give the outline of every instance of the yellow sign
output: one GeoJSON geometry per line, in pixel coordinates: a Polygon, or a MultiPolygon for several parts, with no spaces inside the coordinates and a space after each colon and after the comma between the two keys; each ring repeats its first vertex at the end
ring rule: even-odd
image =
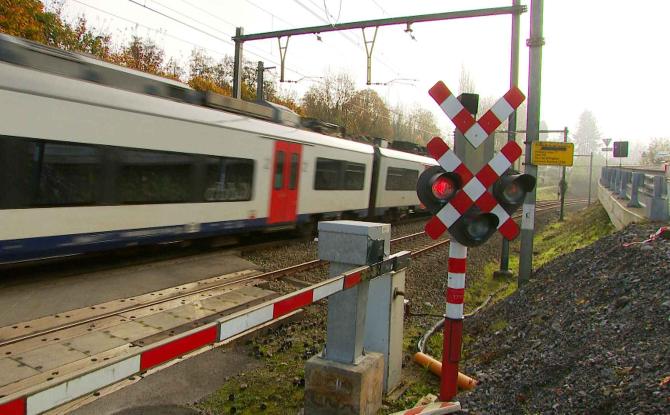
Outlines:
{"type": "Polygon", "coordinates": [[[541,141],[533,141],[532,143],[531,164],[538,165],[573,166],[574,144],[572,143],[555,142],[541,141]]]}

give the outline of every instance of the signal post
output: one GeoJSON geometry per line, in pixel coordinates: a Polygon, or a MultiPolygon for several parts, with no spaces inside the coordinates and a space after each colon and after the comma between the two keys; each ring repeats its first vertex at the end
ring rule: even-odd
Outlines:
{"type": "MultiPolygon", "coordinates": [[[[523,204],[526,194],[535,188],[535,177],[510,170],[512,165],[521,155],[521,149],[516,142],[510,141],[474,174],[470,171],[472,160],[463,160],[438,136],[428,143],[428,151],[440,165],[424,170],[417,183],[417,194],[422,203],[435,215],[425,226],[425,232],[435,240],[448,230],[452,237],[449,250],[448,273],[442,366],[442,373],[439,397],[441,401],[450,401],[457,393],[458,367],[462,344],[463,312],[467,249],[483,244],[498,230],[507,241],[516,238],[521,230],[510,216],[523,204]]],[[[479,120],[475,120],[468,109],[454,96],[444,83],[438,82],[428,92],[454,123],[462,136],[457,134],[458,146],[470,146],[475,149],[484,143],[495,130],[526,98],[518,88],[513,87],[489,110],[479,120]]]]}

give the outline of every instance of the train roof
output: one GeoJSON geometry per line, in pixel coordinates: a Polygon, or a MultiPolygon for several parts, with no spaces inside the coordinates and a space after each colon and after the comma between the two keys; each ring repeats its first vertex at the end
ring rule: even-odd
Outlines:
{"type": "Polygon", "coordinates": [[[370,145],[328,136],[305,130],[210,108],[123,90],[95,83],[53,74],[16,65],[0,62],[0,88],[105,107],[112,109],[128,111],[150,115],[168,117],[174,119],[243,131],[252,131],[268,138],[294,141],[309,145],[321,145],[372,154],[374,149],[370,145]]]}
{"type": "Polygon", "coordinates": [[[420,155],[414,154],[392,149],[386,148],[379,148],[381,155],[386,157],[405,160],[412,161],[429,165],[437,165],[438,163],[432,158],[420,155]]]}
{"type": "Polygon", "coordinates": [[[85,53],[68,51],[52,47],[33,41],[0,33],[0,59],[12,63],[30,66],[34,69],[55,73],[59,72],[58,61],[63,66],[64,62],[69,62],[90,65],[96,68],[111,70],[131,76],[165,84],[187,90],[194,90],[188,85],[178,81],[103,61],[85,53]],[[41,60],[35,58],[40,55],[44,55],[48,59],[41,60]]]}

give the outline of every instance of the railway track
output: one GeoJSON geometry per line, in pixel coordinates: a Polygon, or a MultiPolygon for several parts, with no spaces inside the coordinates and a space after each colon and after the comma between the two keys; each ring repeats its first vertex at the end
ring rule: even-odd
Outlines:
{"type": "MultiPolygon", "coordinates": [[[[280,294],[260,287],[267,282],[325,266],[327,261],[313,260],[288,267],[264,273],[248,270],[211,278],[133,297],[115,300],[0,328],[0,359],[19,363],[16,368],[9,368],[10,372],[28,366],[33,371],[20,377],[8,384],[0,373],[0,398],[24,389],[36,386],[37,382],[47,382],[81,368],[81,364],[110,359],[117,354],[123,354],[131,348],[149,345],[208,323],[216,319],[275,297],[280,294]],[[88,339],[88,350],[82,351],[83,338],[88,339]],[[33,356],[39,350],[45,350],[46,356],[33,356]],[[61,352],[68,355],[67,359],[52,354],[61,352]],[[97,338],[101,339],[103,346],[96,344],[97,338]],[[39,362],[46,362],[42,368],[39,362]]],[[[412,257],[417,257],[450,243],[447,238],[412,249],[412,257]]],[[[423,231],[391,239],[394,246],[421,238],[423,231]]],[[[537,212],[545,212],[557,208],[558,202],[538,203],[537,212]]],[[[584,201],[571,201],[565,205],[579,204],[584,201]]]]}
{"type": "MultiPolygon", "coordinates": [[[[93,316],[71,321],[46,329],[8,338],[3,338],[9,330],[0,327],[0,348],[22,341],[51,334],[61,330],[92,323],[114,315],[122,314],[153,306],[157,306],[164,302],[182,299],[186,297],[204,293],[214,290],[221,289],[231,285],[237,285],[260,281],[261,283],[304,272],[327,265],[327,261],[317,259],[276,270],[263,273],[234,278],[218,283],[207,284],[202,288],[190,289],[186,287],[193,284],[175,287],[175,295],[163,294],[157,295],[158,299],[144,302],[137,301],[133,298],[122,300],[130,305],[118,307],[103,313],[97,313],[93,316]]],[[[448,243],[450,239],[443,239],[418,248],[412,251],[412,257],[418,257],[448,243]]],[[[391,240],[392,244],[405,242],[425,236],[423,231],[398,237],[391,240]]],[[[559,202],[550,202],[538,203],[537,212],[549,211],[559,206],[559,202]]],[[[583,200],[566,201],[566,206],[571,206],[583,204],[583,200]]],[[[69,317],[71,313],[64,312],[54,315],[53,319],[59,319],[63,316],[69,317]]],[[[22,324],[12,326],[16,331],[22,324]]],[[[87,307],[92,310],[97,307],[87,307]]],[[[107,308],[103,304],[102,309],[107,308]]],[[[518,214],[515,218],[521,217],[518,214]]]]}

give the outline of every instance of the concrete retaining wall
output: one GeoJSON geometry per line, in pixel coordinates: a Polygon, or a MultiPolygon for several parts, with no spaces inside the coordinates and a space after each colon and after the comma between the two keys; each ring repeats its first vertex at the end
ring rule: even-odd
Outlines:
{"type": "Polygon", "coordinates": [[[604,187],[599,182],[598,187],[598,198],[601,204],[606,210],[611,221],[617,229],[623,229],[627,224],[646,221],[643,208],[630,208],[625,205],[627,201],[618,199],[618,195],[614,194],[608,189],[604,187]]]}

